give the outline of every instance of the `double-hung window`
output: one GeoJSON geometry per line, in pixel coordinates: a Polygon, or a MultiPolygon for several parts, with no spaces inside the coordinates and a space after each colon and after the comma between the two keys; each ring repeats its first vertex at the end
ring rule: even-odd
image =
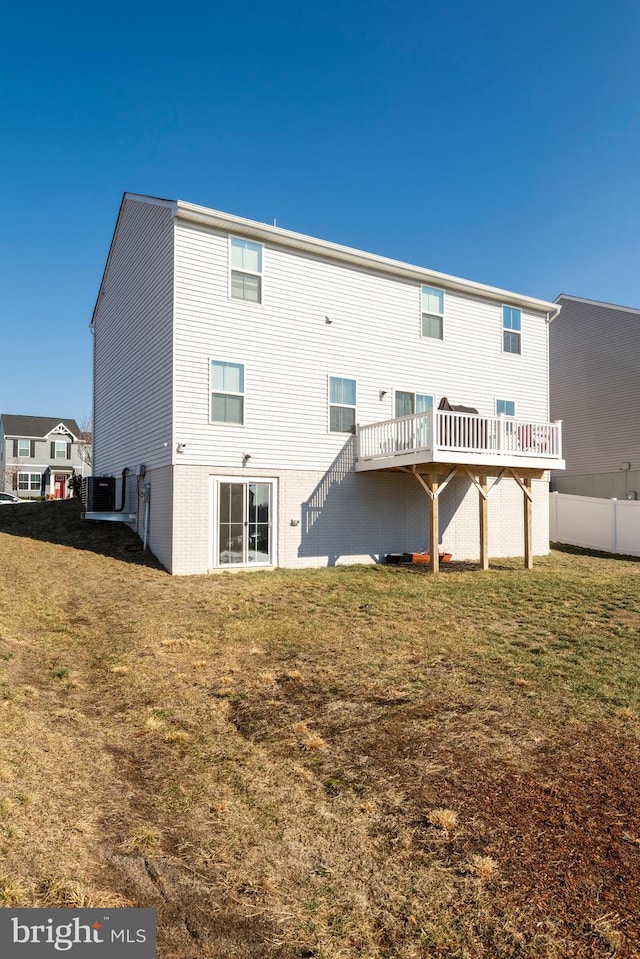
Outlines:
{"type": "Polygon", "coordinates": [[[502,306],[503,330],[503,351],[508,353],[521,354],[521,309],[507,306],[502,306]]]}
{"type": "Polygon", "coordinates": [[[356,380],[337,376],[329,376],[329,431],[337,432],[355,433],[356,417],[356,380]]]}
{"type": "Polygon", "coordinates": [[[54,459],[69,459],[69,454],[68,445],[66,441],[55,441],[54,448],[54,459]]]}
{"type": "Polygon", "coordinates": [[[235,237],[230,237],[230,261],[231,265],[230,288],[231,298],[254,303],[262,303],[262,244],[235,237]]]}
{"type": "Polygon", "coordinates": [[[31,441],[27,439],[18,439],[18,456],[23,457],[31,457],[31,441]]]}
{"type": "Polygon", "coordinates": [[[512,400],[500,399],[496,399],[496,413],[499,415],[503,414],[503,415],[512,417],[515,416],[515,402],[512,400]]]}
{"type": "Polygon", "coordinates": [[[443,340],[444,304],[444,291],[426,286],[422,286],[421,292],[422,308],[422,326],[421,331],[423,337],[443,340]]]}
{"type": "Polygon", "coordinates": [[[215,360],[211,360],[211,421],[239,425],[244,425],[244,365],[239,363],[215,360]]]}

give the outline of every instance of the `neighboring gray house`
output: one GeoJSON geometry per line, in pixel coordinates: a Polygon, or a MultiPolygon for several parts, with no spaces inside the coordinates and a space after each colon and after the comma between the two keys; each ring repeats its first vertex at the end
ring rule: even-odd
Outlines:
{"type": "Polygon", "coordinates": [[[555,301],[562,308],[561,319],[550,328],[550,396],[552,417],[562,420],[566,434],[565,447],[566,473],[552,476],[552,488],[560,492],[607,498],[636,499],[640,496],[640,310],[562,294],[555,301]]]}
{"type": "Polygon", "coordinates": [[[176,574],[275,566],[298,567],[382,560],[387,553],[421,552],[438,543],[456,559],[525,555],[548,553],[548,469],[563,466],[559,424],[549,422],[548,329],[559,308],[554,304],[182,202],[128,194],[123,198],[92,321],[94,340],[94,474],[116,478],[115,502],[167,569],[176,574]]]}
{"type": "Polygon", "coordinates": [[[54,497],[58,499],[68,498],[71,493],[69,482],[74,473],[85,475],[90,474],[89,459],[89,439],[81,431],[75,419],[18,415],[2,413],[0,417],[0,491],[13,491],[22,498],[54,497]]]}

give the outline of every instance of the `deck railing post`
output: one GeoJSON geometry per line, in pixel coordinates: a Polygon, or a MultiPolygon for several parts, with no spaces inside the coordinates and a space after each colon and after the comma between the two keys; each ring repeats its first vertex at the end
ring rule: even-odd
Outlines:
{"type": "Polygon", "coordinates": [[[506,440],[506,430],[504,414],[500,412],[498,420],[498,452],[505,452],[506,440]]]}

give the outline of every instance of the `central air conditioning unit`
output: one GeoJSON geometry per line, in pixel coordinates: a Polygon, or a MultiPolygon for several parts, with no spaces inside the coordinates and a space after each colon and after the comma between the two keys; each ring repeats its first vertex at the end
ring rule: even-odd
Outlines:
{"type": "Polygon", "coordinates": [[[100,477],[92,476],[84,479],[82,489],[82,501],[85,512],[110,512],[115,510],[116,486],[116,481],[115,477],[104,476],[100,477]]]}

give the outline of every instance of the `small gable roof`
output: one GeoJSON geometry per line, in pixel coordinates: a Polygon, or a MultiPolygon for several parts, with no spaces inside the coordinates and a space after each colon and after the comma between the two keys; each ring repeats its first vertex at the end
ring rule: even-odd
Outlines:
{"type": "Polygon", "coordinates": [[[7,414],[3,413],[0,418],[2,422],[5,436],[32,438],[44,438],[60,426],[64,427],[75,439],[79,439],[81,431],[75,419],[69,418],[43,417],[7,414]]]}

